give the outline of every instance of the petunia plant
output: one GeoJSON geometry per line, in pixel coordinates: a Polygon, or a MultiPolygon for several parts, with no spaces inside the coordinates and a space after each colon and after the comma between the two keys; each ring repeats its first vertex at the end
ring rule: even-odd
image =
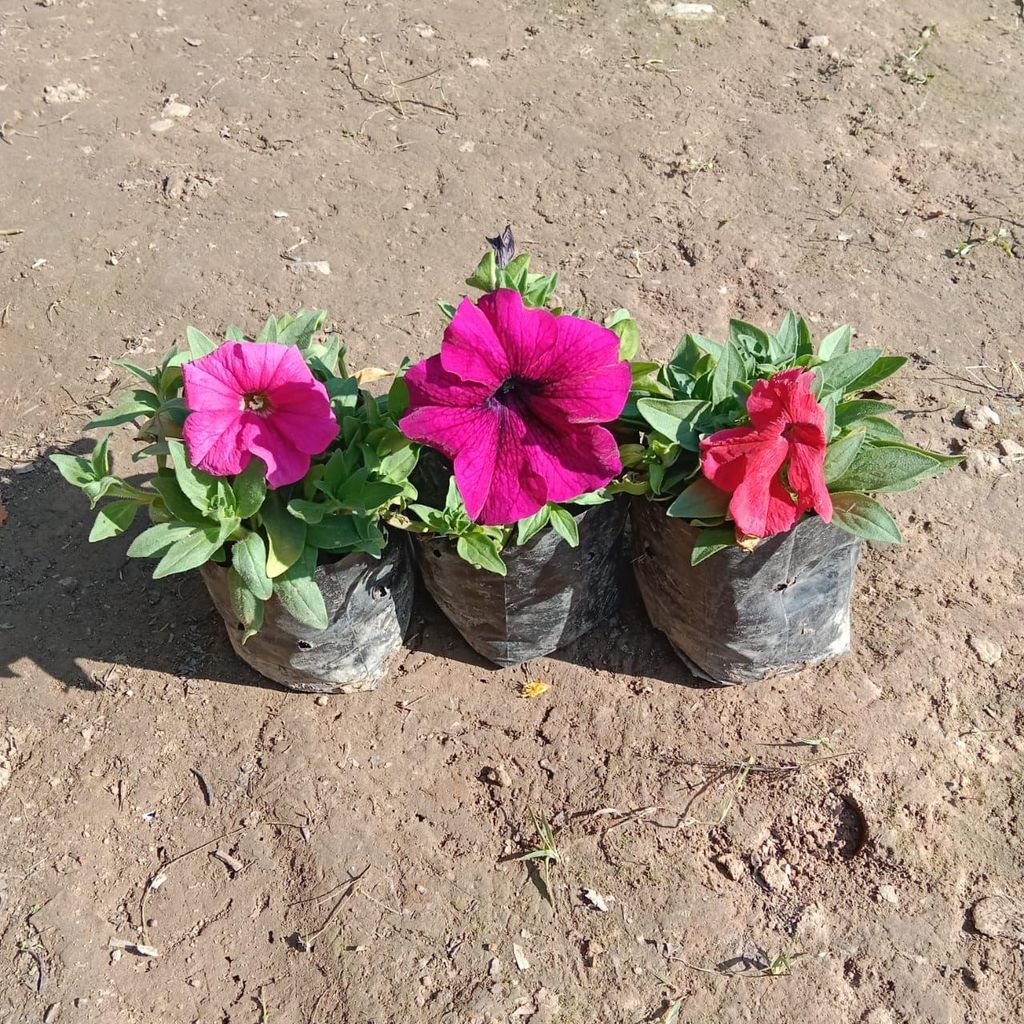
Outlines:
{"type": "Polygon", "coordinates": [[[530,255],[515,255],[511,231],[506,227],[466,283],[486,293],[476,301],[467,297],[457,306],[440,304],[449,321],[438,353],[410,367],[403,377],[409,403],[399,425],[409,438],[444,455],[451,482],[442,508],[420,503],[409,506],[409,529],[452,537],[461,556],[476,566],[505,574],[501,552],[510,541],[521,545],[549,526],[574,547],[579,541],[571,507],[611,500],[603,490],[622,472],[617,443],[607,425],[615,422],[626,404],[631,384],[630,357],[635,351],[636,326],[626,311],[618,311],[606,327],[552,304],[558,276],[529,273],[530,255]]]}
{"type": "Polygon", "coordinates": [[[130,528],[142,507],[152,523],[130,543],[128,556],[157,558],[154,579],[185,572],[212,562],[225,567],[232,604],[249,637],[262,626],[265,602],[275,595],[293,617],[313,628],[327,628],[330,619],[314,577],[317,566],[357,551],[379,557],[387,543],[386,522],[417,494],[408,478],[417,462],[417,451],[397,428],[391,411],[404,393],[400,383],[388,395],[374,397],[359,386],[368,373],[349,374],[339,336],[321,334],[326,312],[317,310],[269,319],[254,339],[232,326],[220,345],[192,326],[187,329],[187,349],[173,349],[154,371],[123,361],[117,363],[141,385],[123,393],[117,406],[89,423],[91,429],[134,423],[141,446],[133,458],[152,458],[151,469],[132,482],[113,472],[107,435],[88,457],[55,454],[52,458],[67,481],[83,490],[94,508],[102,501],[89,540],[96,541],[120,535],[130,528]]]}
{"type": "Polygon", "coordinates": [[[805,516],[813,513],[862,539],[899,543],[901,534],[891,515],[873,495],[907,490],[958,462],[959,458],[911,446],[889,415],[896,410],[872,389],[902,367],[906,358],[887,355],[879,348],[851,348],[852,328],[841,326],[815,345],[807,323],[790,310],[774,334],[740,320],[732,320],[726,342],[688,333],[666,364],[646,364],[638,376],[624,418],[642,433],[639,443],[623,446],[623,488],[667,503],[666,514],[686,520],[699,528],[692,558],[694,564],[736,543],[752,549],[760,539],[792,529],[805,516]]]}

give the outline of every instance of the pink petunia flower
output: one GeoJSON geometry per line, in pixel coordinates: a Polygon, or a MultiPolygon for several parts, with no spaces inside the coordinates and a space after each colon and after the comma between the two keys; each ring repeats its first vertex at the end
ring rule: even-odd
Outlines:
{"type": "Polygon", "coordinates": [[[399,425],[408,437],[437,449],[453,461],[455,479],[470,518],[485,525],[511,524],[538,511],[548,502],[564,502],[605,486],[622,468],[613,434],[598,424],[615,420],[624,407],[631,384],[630,364],[618,359],[619,340],[613,332],[590,321],[525,306],[518,291],[503,289],[484,295],[476,304],[465,298],[445,332],[440,353],[411,367],[406,375],[411,405],[399,425]]]}
{"type": "Polygon", "coordinates": [[[321,454],[336,437],[339,430],[324,385],[314,378],[297,347],[273,343],[262,344],[230,341],[210,353],[182,366],[185,404],[189,412],[182,431],[191,464],[217,477],[240,474],[255,455],[267,465],[267,484],[274,488],[301,480],[309,470],[312,455],[321,454]]]}
{"type": "Polygon", "coordinates": [[[796,368],[757,382],[746,402],[751,426],[722,430],[701,441],[702,473],[715,487],[732,494],[728,510],[739,531],[752,537],[764,537],[787,531],[811,508],[825,521],[830,523],[833,511],[823,472],[827,441],[824,433],[825,415],[810,389],[815,374],[796,368]]]}

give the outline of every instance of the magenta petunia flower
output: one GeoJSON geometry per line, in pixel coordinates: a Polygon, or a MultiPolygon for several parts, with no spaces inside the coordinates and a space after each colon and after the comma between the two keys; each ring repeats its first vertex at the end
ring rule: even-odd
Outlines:
{"type": "Polygon", "coordinates": [[[267,483],[274,488],[299,481],[308,472],[312,456],[323,452],[336,437],[339,430],[324,385],[314,378],[297,347],[273,343],[264,344],[230,341],[210,353],[182,366],[185,404],[189,412],[182,430],[191,465],[218,477],[240,474],[255,455],[267,465],[267,483]]]}
{"type": "Polygon", "coordinates": [[[716,487],[731,494],[729,512],[739,530],[748,536],[765,537],[790,530],[805,512],[812,509],[826,522],[831,522],[833,508],[823,471],[827,446],[824,411],[811,390],[814,373],[796,368],[756,382],[746,404],[751,426],[723,429],[701,441],[702,473],[716,487]]]}
{"type": "Polygon", "coordinates": [[[505,525],[534,514],[548,502],[564,502],[603,487],[622,470],[613,434],[599,424],[615,420],[623,410],[631,384],[630,364],[618,359],[619,339],[612,331],[589,321],[525,306],[518,291],[500,290],[484,295],[476,304],[465,298],[445,332],[440,353],[409,368],[406,377],[411,405],[399,426],[412,439],[436,448],[453,461],[455,479],[470,518],[485,525],[505,525]]]}

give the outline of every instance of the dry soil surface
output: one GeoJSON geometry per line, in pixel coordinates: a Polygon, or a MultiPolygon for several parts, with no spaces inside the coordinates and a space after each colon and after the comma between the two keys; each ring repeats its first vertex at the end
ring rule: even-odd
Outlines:
{"type": "Polygon", "coordinates": [[[1019,1020],[1023,1011],[1021,460],[999,457],[999,441],[1024,442],[1022,343],[1024,28],[1015,0],[715,1],[712,18],[678,18],[685,5],[625,0],[274,3],[258,0],[1,0],[0,22],[0,490],[7,521],[0,529],[0,1023],[395,1022],[944,1024],[1019,1020]],[[153,359],[193,322],[213,332],[233,321],[255,327],[269,311],[326,306],[358,365],[426,355],[440,342],[436,297],[456,297],[487,233],[510,221],[544,266],[561,270],[566,300],[597,312],[627,305],[642,323],[647,354],[664,357],[684,328],[720,335],[730,314],[768,322],[793,305],[822,332],[843,321],[912,360],[890,389],[913,441],[970,455],[966,467],[892,500],[907,542],[866,552],[857,576],[854,650],[833,665],[749,688],[699,689],[634,605],[611,628],[519,670],[489,670],[425,601],[393,675],[375,694],[318,700],[269,688],[234,658],[196,578],[152,582],[119,541],[88,546],[89,512],[44,458],[52,450],[85,450],[81,427],[123,376],[111,358],[153,359]],[[549,870],[553,907],[517,855],[537,845],[530,815],[551,819],[561,860],[549,870]],[[956,417],[965,404],[989,404],[1002,423],[971,432],[956,417]],[[331,275],[295,273],[293,258],[330,261],[331,275]],[[520,684],[539,677],[551,685],[539,698],[519,698],[520,684]]]}

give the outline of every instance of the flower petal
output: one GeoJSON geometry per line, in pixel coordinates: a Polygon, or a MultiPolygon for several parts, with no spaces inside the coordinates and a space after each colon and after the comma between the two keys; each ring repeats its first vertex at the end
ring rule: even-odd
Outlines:
{"type": "Polygon", "coordinates": [[[763,429],[781,420],[790,423],[806,422],[824,427],[824,412],[811,390],[815,377],[813,372],[796,368],[775,375],[768,380],[757,381],[747,399],[746,408],[752,424],[756,427],[763,429]]]}
{"type": "Polygon", "coordinates": [[[548,423],[555,425],[561,420],[571,423],[600,423],[615,420],[625,407],[632,381],[629,363],[623,361],[599,368],[584,375],[573,376],[542,385],[531,399],[531,408],[548,423]]]}
{"type": "Polygon", "coordinates": [[[339,429],[325,388],[321,382],[312,378],[305,381],[288,381],[282,384],[274,383],[266,392],[270,410],[265,418],[273,420],[275,429],[300,451],[313,455],[322,453],[337,436],[339,429]]]}
{"type": "Polygon", "coordinates": [[[445,331],[441,347],[440,362],[444,370],[464,380],[490,385],[493,391],[509,374],[509,362],[503,345],[496,333],[491,320],[485,315],[483,298],[478,306],[468,298],[464,298],[445,331]]]}
{"type": "Polygon", "coordinates": [[[478,522],[484,525],[507,525],[534,514],[542,508],[548,499],[544,480],[534,472],[531,455],[526,443],[527,427],[517,410],[502,406],[496,418],[497,431],[493,452],[494,456],[493,469],[486,498],[477,515],[473,515],[467,498],[467,512],[478,522]]]}
{"type": "Polygon", "coordinates": [[[519,292],[511,289],[501,289],[482,296],[478,305],[491,324],[495,334],[505,353],[507,370],[500,379],[515,377],[536,381],[542,380],[557,348],[557,318],[546,309],[526,307],[519,292]]]}
{"type": "Polygon", "coordinates": [[[788,480],[791,487],[796,493],[799,514],[812,508],[826,522],[831,522],[833,509],[823,471],[826,448],[823,432],[818,428],[798,423],[789,429],[789,451],[788,480]]]}
{"type": "Polygon", "coordinates": [[[614,332],[603,326],[582,318],[566,315],[561,315],[555,318],[556,337],[544,379],[559,380],[569,380],[579,376],[588,376],[591,372],[613,365],[628,367],[628,363],[619,360],[620,339],[614,332]]]}
{"type": "Polygon", "coordinates": [[[246,413],[247,426],[250,431],[248,442],[250,453],[262,459],[267,468],[266,479],[269,486],[275,488],[297,482],[305,476],[311,464],[310,454],[299,450],[288,436],[282,432],[273,416],[262,417],[252,413],[246,413]]]}
{"type": "Polygon", "coordinates": [[[452,457],[454,477],[470,519],[475,520],[481,513],[490,495],[499,455],[499,416],[487,410],[478,410],[464,420],[462,428],[465,432],[463,443],[452,457]]]}
{"type": "Polygon", "coordinates": [[[760,431],[751,427],[735,427],[721,430],[701,441],[702,473],[713,484],[720,489],[731,493],[740,485],[747,470],[747,459],[781,438],[781,430],[760,431]]]}
{"type": "Polygon", "coordinates": [[[765,438],[760,445],[743,457],[742,478],[734,490],[729,505],[729,513],[740,531],[750,536],[763,537],[789,529],[795,522],[797,515],[796,506],[778,478],[778,473],[788,453],[788,445],[780,435],[771,439],[765,438]]]}
{"type": "Polygon", "coordinates": [[[603,427],[589,424],[566,427],[556,434],[550,434],[538,442],[541,435],[539,421],[534,420],[529,426],[527,443],[538,445],[530,451],[530,465],[545,481],[547,502],[564,502],[600,489],[608,484],[622,469],[617,444],[613,435],[603,427]]]}
{"type": "Polygon", "coordinates": [[[184,421],[183,435],[189,462],[195,467],[216,476],[228,476],[242,472],[250,461],[251,455],[248,443],[250,431],[248,431],[238,411],[228,412],[214,411],[192,411],[184,421]]]}
{"type": "Polygon", "coordinates": [[[409,407],[413,412],[422,406],[434,406],[464,408],[481,406],[494,391],[496,385],[468,381],[445,369],[440,355],[435,355],[416,364],[408,369],[404,378],[409,391],[409,407]]]}

